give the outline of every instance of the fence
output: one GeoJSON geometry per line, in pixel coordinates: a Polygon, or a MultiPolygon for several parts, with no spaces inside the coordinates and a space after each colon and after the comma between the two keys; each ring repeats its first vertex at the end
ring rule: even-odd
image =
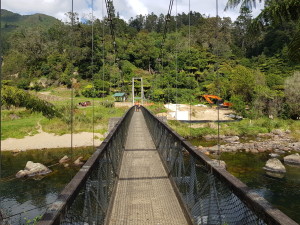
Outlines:
{"type": "Polygon", "coordinates": [[[178,197],[184,202],[183,207],[192,219],[195,224],[208,225],[229,225],[234,224],[243,225],[270,224],[275,225],[279,224],[286,225],[296,225],[297,223],[292,220],[280,211],[272,206],[263,198],[249,189],[246,185],[230,174],[215,162],[200,152],[193,146],[183,138],[176,133],[165,124],[157,118],[145,108],[142,108],[150,132],[176,192],[178,197]]]}
{"type": "Polygon", "coordinates": [[[123,152],[127,135],[128,128],[133,112],[133,107],[127,111],[127,112],[119,121],[99,147],[71,181],[60,194],[56,202],[49,207],[38,224],[40,225],[61,224],[104,224],[111,198],[114,194],[115,185],[119,172],[123,152]]]}

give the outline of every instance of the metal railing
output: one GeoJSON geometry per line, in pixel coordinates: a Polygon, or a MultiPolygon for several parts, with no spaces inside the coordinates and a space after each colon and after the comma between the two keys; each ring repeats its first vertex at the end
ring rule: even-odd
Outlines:
{"type": "Polygon", "coordinates": [[[243,225],[270,224],[275,225],[279,224],[286,225],[294,225],[298,224],[279,210],[271,206],[265,199],[261,197],[232,175],[189,143],[151,113],[146,108],[142,108],[143,113],[154,142],[160,154],[162,160],[167,171],[178,198],[183,202],[183,207],[191,218],[194,224],[208,225],[232,225],[230,224],[243,225]]]}
{"type": "Polygon", "coordinates": [[[105,224],[105,219],[109,211],[108,208],[113,197],[121,163],[122,154],[124,149],[129,125],[133,112],[133,108],[130,108],[114,127],[106,138],[91,157],[84,165],[71,181],[65,188],[58,197],[57,201],[49,207],[38,224],[40,225],[61,224],[105,224]]]}

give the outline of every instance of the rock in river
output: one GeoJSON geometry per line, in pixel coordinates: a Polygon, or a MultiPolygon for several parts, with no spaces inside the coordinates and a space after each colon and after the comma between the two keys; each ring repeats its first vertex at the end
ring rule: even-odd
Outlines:
{"type": "Polygon", "coordinates": [[[273,159],[269,159],[266,163],[265,167],[263,167],[263,169],[269,172],[278,173],[285,173],[286,171],[286,170],[284,166],[279,159],[275,158],[271,158],[273,159]]]}
{"type": "Polygon", "coordinates": [[[268,155],[272,158],[276,158],[280,156],[279,154],[275,153],[271,153],[268,155]]]}
{"type": "Polygon", "coordinates": [[[16,175],[17,178],[20,178],[28,176],[28,177],[40,175],[44,175],[49,173],[52,172],[51,170],[42,164],[40,163],[35,163],[31,161],[28,161],[26,165],[24,170],[20,170],[16,175]]]}
{"type": "Polygon", "coordinates": [[[224,138],[224,141],[228,143],[240,142],[239,141],[239,137],[237,136],[231,136],[224,138]]]}
{"type": "Polygon", "coordinates": [[[284,162],[288,164],[300,165],[300,156],[297,152],[296,154],[289,155],[285,157],[284,158],[284,162]]]}

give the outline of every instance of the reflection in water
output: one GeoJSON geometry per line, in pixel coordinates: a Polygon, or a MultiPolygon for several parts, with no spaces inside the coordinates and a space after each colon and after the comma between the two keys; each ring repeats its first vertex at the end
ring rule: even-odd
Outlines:
{"type": "MultiPolygon", "coordinates": [[[[11,224],[24,224],[24,221],[34,218],[43,214],[48,205],[55,201],[58,195],[68,182],[69,182],[79,169],[78,167],[71,166],[67,168],[61,165],[55,165],[64,155],[70,155],[70,149],[48,149],[46,150],[32,150],[14,155],[10,152],[6,152],[2,153],[2,178],[0,181],[0,208],[4,213],[6,217],[8,216],[11,224]],[[37,179],[30,178],[20,179],[15,179],[15,175],[19,170],[24,169],[27,161],[39,162],[47,166],[54,165],[51,167],[52,173],[44,177],[40,177],[37,179]]],[[[73,162],[78,156],[82,156],[86,159],[92,154],[93,148],[81,148],[79,149],[75,149],[73,153],[74,157],[73,162]]]]}
{"type": "Polygon", "coordinates": [[[245,183],[251,188],[255,190],[259,194],[294,220],[300,224],[300,167],[285,165],[287,171],[284,177],[280,179],[267,176],[264,170],[262,169],[266,162],[269,158],[268,153],[253,154],[249,153],[222,153],[221,160],[223,160],[227,163],[227,167],[228,171],[245,183]]]}

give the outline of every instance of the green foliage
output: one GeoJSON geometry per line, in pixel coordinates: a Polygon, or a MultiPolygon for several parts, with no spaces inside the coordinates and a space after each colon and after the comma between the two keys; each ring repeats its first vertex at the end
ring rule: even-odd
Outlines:
{"type": "Polygon", "coordinates": [[[209,127],[195,128],[189,128],[191,127],[187,124],[182,123],[178,121],[174,121],[170,120],[172,121],[168,121],[168,123],[171,127],[174,130],[179,134],[184,137],[195,138],[201,137],[210,134],[217,134],[217,130],[209,127]]]}
{"type": "Polygon", "coordinates": [[[18,88],[21,89],[28,90],[30,86],[30,81],[31,83],[30,79],[23,78],[23,79],[18,80],[17,85],[18,88]]]}
{"type": "Polygon", "coordinates": [[[31,220],[26,218],[24,218],[25,220],[25,225],[36,225],[42,217],[41,215],[39,216],[37,216],[31,220]]]}
{"type": "Polygon", "coordinates": [[[285,82],[285,89],[286,101],[290,109],[290,113],[293,118],[299,117],[300,115],[300,91],[299,93],[300,87],[300,72],[296,72],[293,76],[289,77],[285,82]]]}
{"type": "Polygon", "coordinates": [[[1,140],[4,140],[8,138],[24,138],[24,137],[29,135],[33,135],[37,133],[37,125],[38,123],[42,118],[41,114],[34,113],[34,114],[30,113],[29,115],[24,115],[23,111],[12,111],[8,114],[6,110],[3,110],[3,114],[7,114],[8,115],[3,118],[2,119],[2,133],[1,140]]]}
{"type": "Polygon", "coordinates": [[[155,114],[162,113],[168,112],[167,111],[167,109],[165,108],[163,103],[156,103],[154,104],[147,107],[147,108],[155,114]]]}
{"type": "Polygon", "coordinates": [[[243,96],[237,95],[233,95],[232,97],[231,95],[230,102],[233,104],[232,107],[237,113],[244,117],[246,116],[246,103],[243,98],[243,96]]]}
{"type": "Polygon", "coordinates": [[[98,93],[96,93],[96,91],[93,86],[94,85],[87,85],[87,87],[86,85],[81,93],[83,96],[90,98],[94,98],[96,97],[98,93]]]}
{"type": "Polygon", "coordinates": [[[99,103],[106,108],[113,108],[114,106],[114,101],[112,100],[104,100],[99,103]]]}
{"type": "Polygon", "coordinates": [[[231,91],[232,95],[240,95],[242,98],[244,102],[251,102],[253,98],[255,85],[255,76],[253,71],[252,70],[242,66],[238,66],[232,71],[231,78],[231,83],[230,81],[231,87],[231,91]]]}
{"type": "MultiPolygon", "coordinates": [[[[108,107],[108,105],[102,105],[102,103],[95,101],[95,107],[88,107],[80,108],[74,107],[73,112],[73,133],[84,132],[91,132],[95,129],[94,131],[102,134],[107,131],[109,118],[114,117],[121,117],[124,113],[126,109],[120,108],[108,107]],[[93,128],[93,121],[97,126],[93,128]]],[[[65,103],[60,106],[60,111],[63,116],[59,118],[54,118],[50,120],[46,119],[42,119],[40,122],[45,132],[53,133],[61,135],[63,134],[70,133],[71,117],[71,106],[65,103]]]]}
{"type": "Polygon", "coordinates": [[[54,105],[50,103],[40,99],[20,89],[14,87],[8,86],[3,86],[2,89],[2,100],[1,104],[7,107],[15,106],[16,107],[24,107],[31,110],[35,112],[40,112],[45,116],[49,118],[54,118],[52,117],[60,116],[60,114],[56,109],[54,105]]]}
{"type": "Polygon", "coordinates": [[[84,96],[90,98],[103,97],[109,94],[109,91],[110,83],[106,81],[100,80],[96,80],[95,82],[94,80],[94,85],[90,84],[84,87],[84,88],[81,93],[84,96]]]}
{"type": "MultiPolygon", "coordinates": [[[[139,15],[127,22],[119,18],[115,18],[116,34],[116,43],[118,47],[118,59],[115,58],[114,49],[106,20],[95,20],[93,64],[91,58],[92,53],[91,46],[91,20],[84,23],[80,22],[77,14],[67,14],[69,20],[75,15],[76,24],[72,29],[69,23],[64,24],[43,15],[36,15],[25,17],[5,11],[5,23],[10,35],[5,37],[5,50],[3,72],[5,79],[10,79],[18,88],[28,90],[41,90],[42,86],[38,81],[42,78],[49,80],[49,84],[57,86],[64,85],[71,89],[73,83],[76,95],[91,98],[104,97],[113,92],[124,92],[130,95],[131,89],[131,81],[133,77],[143,77],[145,94],[146,98],[159,102],[186,103],[197,102],[200,96],[204,94],[218,95],[225,100],[232,99],[234,109],[242,115],[254,118],[269,115],[289,118],[295,111],[284,93],[284,84],[286,79],[296,70],[300,67],[288,61],[289,46],[297,47],[297,36],[299,29],[298,21],[299,17],[297,7],[284,9],[282,5],[294,5],[295,1],[289,2],[285,0],[281,3],[273,1],[266,1],[266,8],[259,21],[263,32],[252,32],[253,24],[252,13],[248,6],[255,1],[228,1],[234,6],[239,2],[243,2],[239,17],[234,23],[228,18],[207,17],[195,12],[178,14],[177,18],[171,16],[168,31],[162,51],[161,47],[163,36],[164,15],[139,15]],[[19,25],[23,18],[36,24],[22,30],[19,25]],[[279,23],[274,14],[276,10],[282,12],[282,18],[279,23]],[[35,26],[41,22],[46,26],[35,26]],[[187,35],[190,29],[192,35],[187,35]],[[105,31],[103,36],[102,25],[105,31]],[[81,85],[75,87],[76,83],[81,85]]],[[[141,87],[138,82],[136,88],[137,95],[141,87]]]]}

